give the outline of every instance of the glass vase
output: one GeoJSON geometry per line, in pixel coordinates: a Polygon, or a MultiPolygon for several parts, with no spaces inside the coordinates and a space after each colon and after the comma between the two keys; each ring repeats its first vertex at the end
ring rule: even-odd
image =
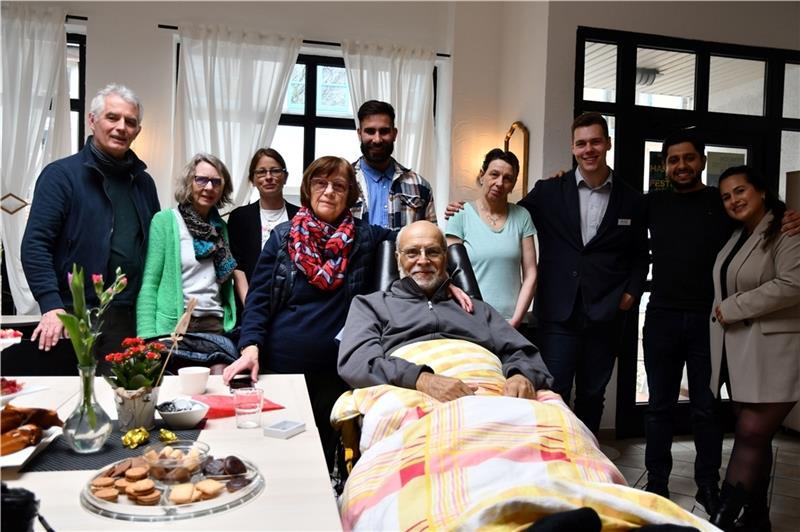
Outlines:
{"type": "Polygon", "coordinates": [[[81,387],[78,404],[74,410],[68,417],[64,424],[63,435],[69,446],[77,453],[85,454],[97,452],[102,448],[112,432],[112,422],[110,418],[97,401],[95,397],[94,389],[96,365],[78,366],[81,387]]]}

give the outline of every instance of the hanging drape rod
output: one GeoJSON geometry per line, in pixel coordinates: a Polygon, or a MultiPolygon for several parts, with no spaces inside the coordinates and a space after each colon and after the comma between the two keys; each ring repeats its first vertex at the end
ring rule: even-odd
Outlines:
{"type": "MultiPolygon", "coordinates": [[[[310,40],[304,39],[302,44],[317,45],[323,45],[328,46],[341,47],[341,43],[334,42],[314,40],[310,40]]],[[[162,24],[158,24],[158,28],[163,29],[174,30],[176,31],[180,28],[177,26],[162,24]]],[[[449,58],[452,56],[450,54],[442,53],[437,53],[436,56],[439,57],[449,58]]]]}

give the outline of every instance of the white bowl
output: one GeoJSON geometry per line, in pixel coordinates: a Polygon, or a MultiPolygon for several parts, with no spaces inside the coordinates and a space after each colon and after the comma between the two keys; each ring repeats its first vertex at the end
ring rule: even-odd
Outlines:
{"type": "Polygon", "coordinates": [[[206,415],[209,409],[208,405],[202,402],[191,399],[181,399],[181,401],[186,401],[192,404],[191,410],[187,410],[176,412],[163,412],[158,410],[159,414],[164,421],[170,428],[179,430],[184,429],[190,429],[196,426],[206,415]]]}

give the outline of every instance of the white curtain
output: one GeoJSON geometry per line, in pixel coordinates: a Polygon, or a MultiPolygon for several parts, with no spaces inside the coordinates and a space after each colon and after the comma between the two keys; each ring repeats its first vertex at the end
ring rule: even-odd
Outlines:
{"type": "MultiPolygon", "coordinates": [[[[349,83],[354,116],[362,103],[374,99],[388,102],[395,108],[398,133],[394,156],[400,164],[408,166],[433,183],[436,166],[434,158],[435,150],[435,141],[433,113],[433,75],[436,53],[432,50],[344,40],[341,44],[349,83]]],[[[442,200],[436,199],[438,205],[442,200]]]]}
{"type": "Polygon", "coordinates": [[[302,43],[302,37],[290,37],[235,30],[226,27],[197,25],[180,23],[180,59],[176,109],[176,123],[173,174],[177,175],[191,156],[198,152],[208,152],[220,158],[230,171],[234,186],[234,204],[238,206],[247,202],[250,192],[247,170],[253,153],[260,147],[270,147],[281,115],[284,96],[302,43]]]}
{"type": "Polygon", "coordinates": [[[10,212],[31,202],[36,180],[44,165],[69,153],[69,98],[66,74],[66,49],[65,10],[61,8],[18,5],[4,3],[2,7],[2,78],[0,82],[2,125],[0,141],[2,152],[2,235],[5,262],[14,303],[18,314],[38,314],[39,310],[25,279],[20,260],[20,247],[30,207],[10,212]]]}

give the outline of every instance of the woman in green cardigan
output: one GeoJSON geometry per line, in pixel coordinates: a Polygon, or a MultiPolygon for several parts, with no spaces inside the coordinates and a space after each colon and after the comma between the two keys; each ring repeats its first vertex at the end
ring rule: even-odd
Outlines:
{"type": "Polygon", "coordinates": [[[141,288],[137,301],[137,334],[144,338],[167,336],[172,332],[191,298],[198,299],[188,327],[189,334],[176,354],[176,367],[188,365],[203,365],[211,367],[213,372],[221,373],[223,367],[236,359],[235,344],[225,335],[235,327],[236,315],[232,273],[237,264],[230,251],[227,228],[217,209],[231,201],[232,185],[228,170],[216,156],[200,153],[191,158],[177,181],[175,196],[178,206],[173,209],[162,210],[153,217],[150,228],[148,249],[141,288]]]}

